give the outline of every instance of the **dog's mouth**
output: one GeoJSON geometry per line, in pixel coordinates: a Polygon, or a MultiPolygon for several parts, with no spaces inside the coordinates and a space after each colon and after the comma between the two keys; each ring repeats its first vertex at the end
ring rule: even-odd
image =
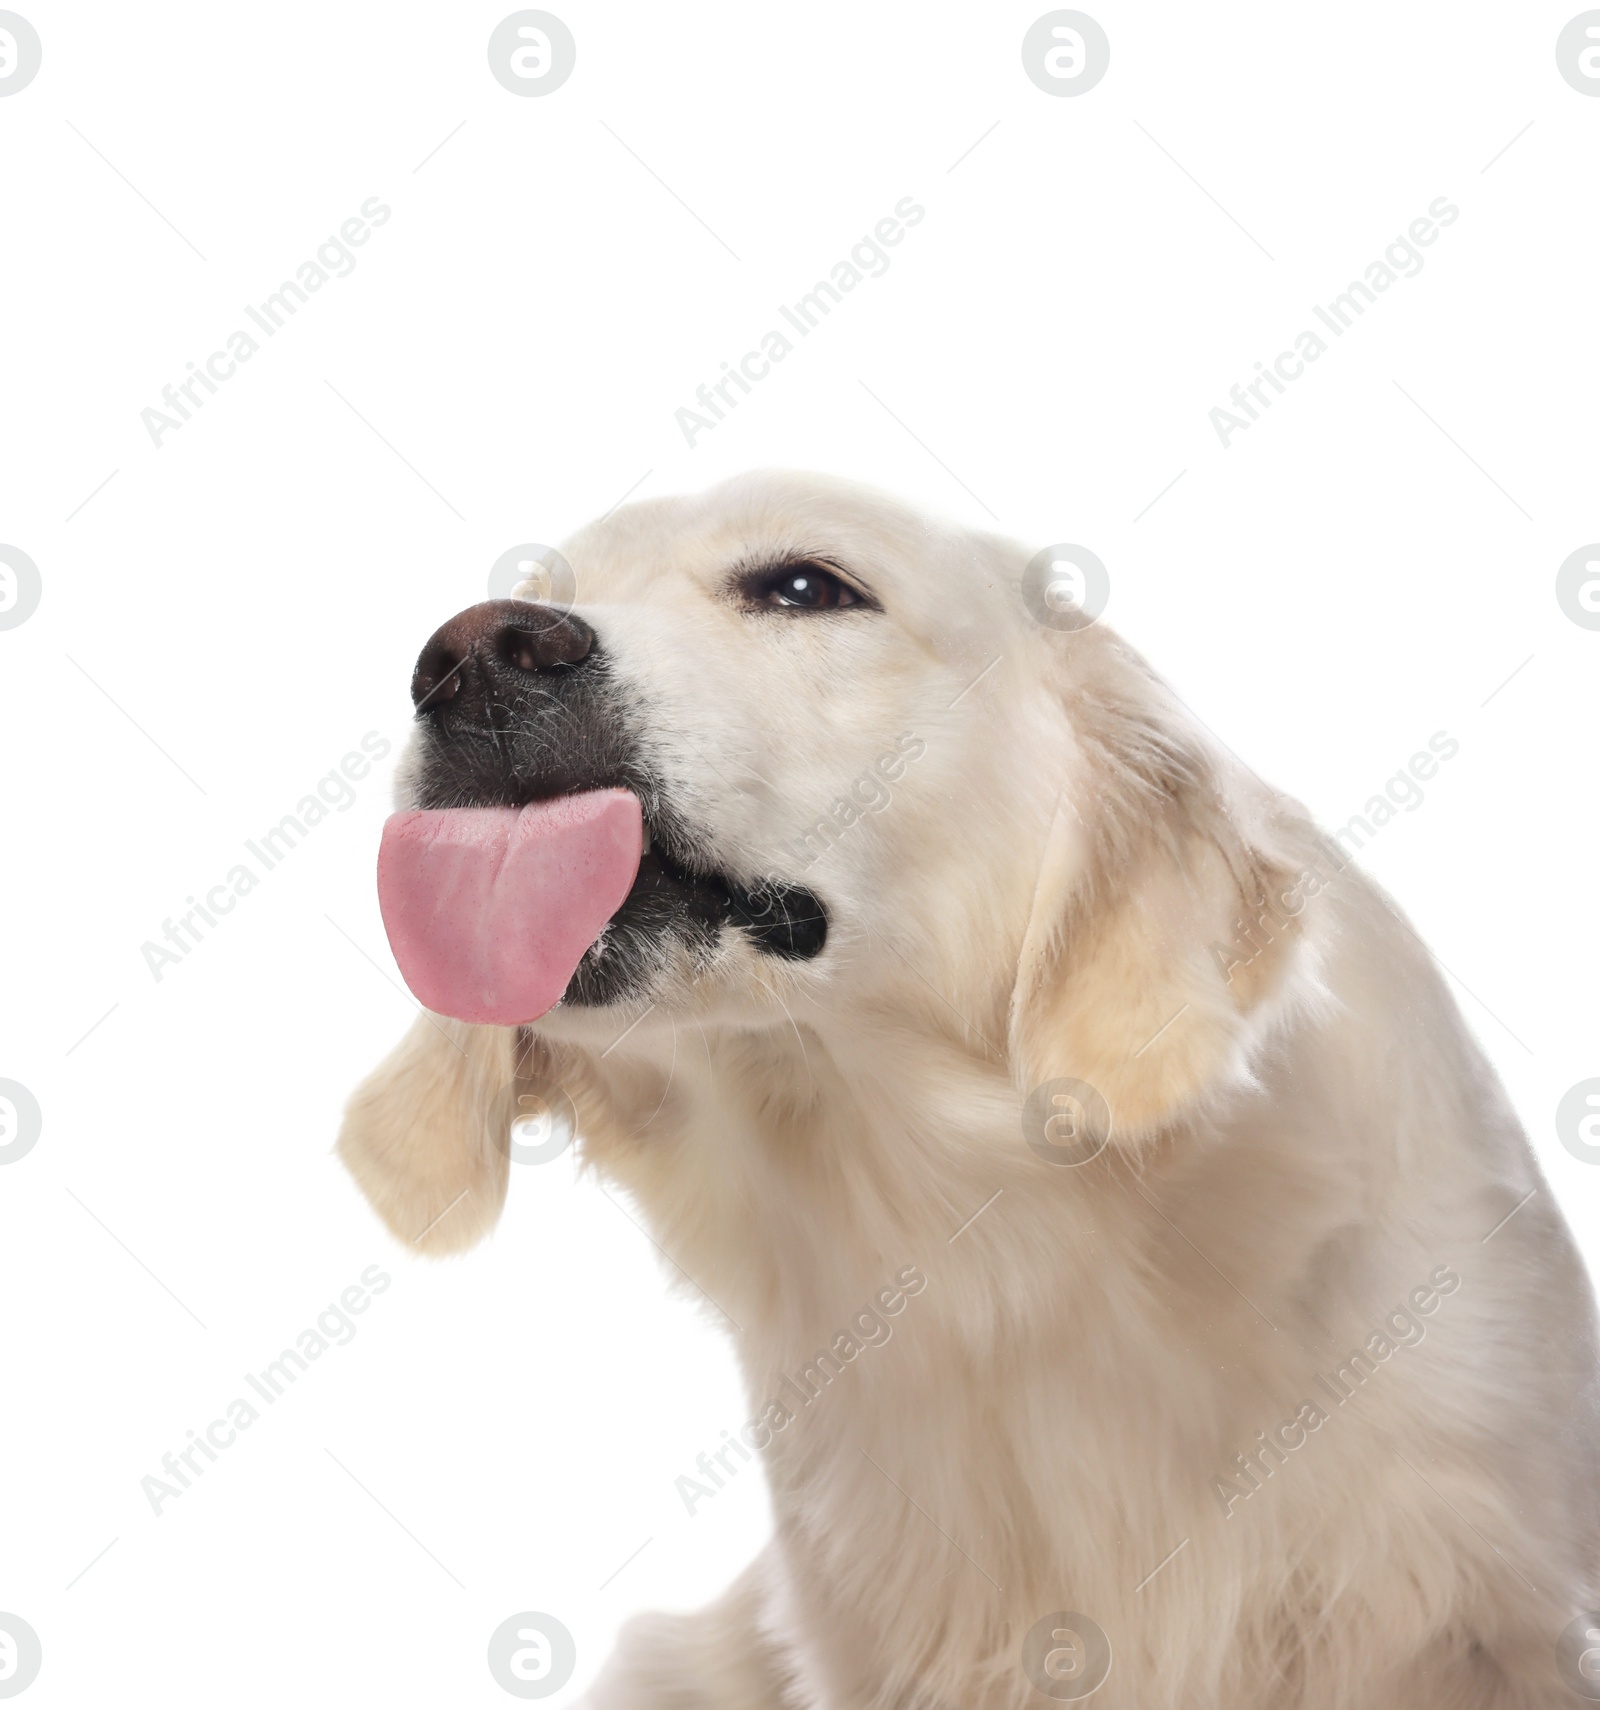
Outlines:
{"type": "Polygon", "coordinates": [[[471,1022],[521,1026],[561,1003],[589,1006],[669,998],[722,960],[735,934],[765,955],[798,960],[817,956],[826,938],[827,914],[815,894],[776,876],[754,880],[736,875],[711,836],[681,811],[645,759],[654,731],[647,711],[621,686],[594,629],[573,615],[524,603],[490,600],[443,625],[422,651],[412,687],[419,729],[407,783],[413,809],[388,821],[379,862],[380,901],[394,953],[410,988],[427,1007],[471,1022]]]}
{"type": "Polygon", "coordinates": [[[750,884],[706,864],[668,813],[644,809],[657,792],[600,784],[536,797],[508,782],[472,805],[426,806],[392,816],[385,828],[379,863],[380,902],[390,943],[407,984],[428,1009],[474,1023],[516,1025],[534,1020],[560,1002],[591,1007],[643,996],[668,962],[686,957],[691,968],[709,966],[724,930],[738,930],[758,952],[796,961],[816,956],[826,940],[827,912],[812,891],[774,878],[750,884]]]}

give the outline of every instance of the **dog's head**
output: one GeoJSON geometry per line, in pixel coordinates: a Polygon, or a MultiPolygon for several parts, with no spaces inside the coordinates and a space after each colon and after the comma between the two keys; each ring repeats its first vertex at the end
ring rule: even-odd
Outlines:
{"type": "MultiPolygon", "coordinates": [[[[1240,1078],[1293,958],[1294,923],[1280,899],[1296,880],[1295,815],[1217,752],[1148,669],[1105,628],[1068,614],[1061,628],[1024,583],[1029,553],[1004,540],[934,523],[873,493],[818,477],[747,475],[696,498],[641,502],[583,530],[565,549],[580,596],[569,606],[524,599],[488,601],[451,618],[423,647],[413,680],[417,733],[399,771],[402,808],[512,810],[562,797],[598,804],[613,838],[635,836],[599,935],[582,931],[555,989],[562,1000],[531,1027],[539,1046],[617,1069],[688,1017],[705,1029],[808,1031],[820,1041],[912,1026],[1008,1075],[1019,1099],[1052,1079],[1086,1083],[1104,1099],[1114,1140],[1133,1143],[1240,1078]]],[[[529,1048],[529,1031],[427,1017],[353,1102],[340,1151],[397,1232],[410,1241],[442,1206],[472,1192],[476,1210],[455,1213],[418,1245],[463,1245],[491,1221],[505,1187],[499,1095],[529,1048]]],[[[510,942],[521,904],[500,894],[491,914],[466,912],[451,931],[510,942]]],[[[549,876],[526,907],[579,914],[599,891],[549,876]]],[[[460,942],[465,963],[486,947],[460,942]]]]}

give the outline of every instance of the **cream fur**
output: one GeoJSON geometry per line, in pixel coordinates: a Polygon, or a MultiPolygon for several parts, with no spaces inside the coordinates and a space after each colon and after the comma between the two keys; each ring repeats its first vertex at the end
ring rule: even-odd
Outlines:
{"type": "MultiPolygon", "coordinates": [[[[1114,1663],[1092,1702],[1106,1710],[1524,1710],[1576,1703],[1555,1672],[1556,1637],[1595,1597],[1595,1343],[1589,1286],[1509,1105],[1429,957],[1389,901],[1351,865],[1334,871],[1302,809],[1241,771],[1104,625],[1066,635],[1033,626],[1016,591],[1025,549],[929,522],[876,495],[814,477],[756,475],[692,499],[637,503],[576,537],[567,553],[663,785],[724,870],[801,877],[829,902],[830,942],[815,963],[778,963],[731,936],[712,967],[663,966],[644,1009],[552,1012],[531,1030],[525,1068],[557,1077],[575,1101],[586,1161],[635,1196],[663,1248],[743,1326],[735,1341],[754,1407],[907,1264],[928,1278],[889,1342],[848,1365],[765,1450],[777,1534],[716,1609],[637,1622],[587,1701],[596,1710],[1003,1710],[1049,1702],[1021,1669],[1023,1635],[1050,1611],[1082,1611],[1110,1636],[1114,1663]],[[883,614],[752,620],[718,595],[727,567],[779,549],[825,553],[867,577],[883,614]],[[1091,1082],[1111,1106],[1112,1144],[1080,1168],[1048,1164],[1023,1140],[1025,1096],[1056,1076],[1091,1082]],[[926,751],[802,876],[793,842],[904,731],[926,751]],[[1320,1386],[1418,1288],[1434,1295],[1419,1342],[1378,1359],[1344,1406],[1320,1386]],[[1215,1480],[1248,1487],[1236,1461],[1310,1398],[1329,1416],[1229,1505],[1215,1480]]],[[[352,1100],[339,1151],[399,1239],[439,1251],[487,1229],[506,1190],[501,1124],[515,1035],[425,1018],[352,1100]]]]}

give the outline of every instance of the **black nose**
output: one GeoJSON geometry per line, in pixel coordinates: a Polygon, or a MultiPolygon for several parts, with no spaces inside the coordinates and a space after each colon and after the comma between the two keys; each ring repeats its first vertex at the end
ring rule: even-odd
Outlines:
{"type": "Polygon", "coordinates": [[[483,602],[462,611],[436,631],[419,655],[410,690],[418,713],[450,705],[451,711],[469,720],[496,723],[495,712],[506,714],[539,674],[570,670],[590,657],[596,642],[595,632],[576,616],[528,601],[504,599],[483,602]]]}

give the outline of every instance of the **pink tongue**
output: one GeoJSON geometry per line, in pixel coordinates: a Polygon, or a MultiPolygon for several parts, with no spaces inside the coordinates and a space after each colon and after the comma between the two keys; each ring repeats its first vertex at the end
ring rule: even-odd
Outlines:
{"type": "Polygon", "coordinates": [[[390,944],[406,983],[426,1008],[472,1023],[514,1025],[534,1020],[556,1005],[583,956],[628,895],[641,859],[643,826],[639,800],[623,790],[601,790],[526,806],[414,811],[395,814],[385,824],[378,862],[379,903],[390,944]]]}

